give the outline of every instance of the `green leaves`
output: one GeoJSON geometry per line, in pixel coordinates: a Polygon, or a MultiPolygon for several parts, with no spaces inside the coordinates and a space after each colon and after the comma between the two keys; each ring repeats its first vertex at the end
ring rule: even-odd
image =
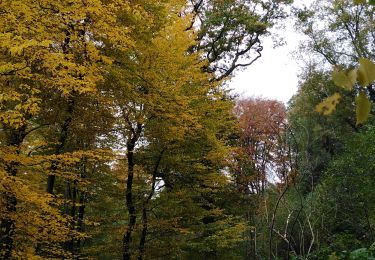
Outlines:
{"type": "Polygon", "coordinates": [[[365,92],[360,92],[358,96],[356,98],[356,113],[357,125],[366,122],[368,118],[371,111],[371,103],[367,96],[365,92]]]}
{"type": "Polygon", "coordinates": [[[359,84],[365,87],[371,84],[375,79],[375,65],[371,60],[363,58],[360,58],[359,61],[360,65],[358,71],[358,80],[359,84]]]}
{"type": "Polygon", "coordinates": [[[335,69],[332,74],[332,78],[335,84],[336,85],[345,89],[350,90],[352,89],[355,84],[357,80],[357,70],[355,69],[348,72],[346,72],[342,70],[335,69]]]}

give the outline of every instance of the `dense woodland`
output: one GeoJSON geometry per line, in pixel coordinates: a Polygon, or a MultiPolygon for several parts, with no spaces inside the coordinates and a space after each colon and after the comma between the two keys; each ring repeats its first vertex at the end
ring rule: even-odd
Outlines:
{"type": "Polygon", "coordinates": [[[310,7],[302,7],[288,0],[0,0],[0,259],[343,259],[375,259],[375,124],[372,107],[375,100],[375,39],[374,0],[316,0],[310,7]],[[301,65],[298,91],[286,105],[279,101],[260,98],[240,98],[232,93],[227,84],[236,72],[262,60],[264,38],[271,37],[282,43],[283,23],[294,20],[296,30],[306,36],[295,56],[301,65]]]}

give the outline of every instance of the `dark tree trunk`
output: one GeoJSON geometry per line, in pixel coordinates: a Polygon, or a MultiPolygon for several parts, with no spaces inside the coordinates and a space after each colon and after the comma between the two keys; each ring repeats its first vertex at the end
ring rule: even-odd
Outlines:
{"type": "MultiPolygon", "coordinates": [[[[71,200],[71,209],[70,216],[72,217],[71,230],[76,230],[77,218],[76,214],[77,208],[76,209],[77,191],[78,193],[77,186],[77,182],[75,179],[73,186],[72,192],[71,195],[72,195],[71,200]]],[[[68,250],[72,253],[73,257],[76,256],[75,246],[74,242],[75,244],[74,236],[69,243],[68,250]]]]}
{"type": "Polygon", "coordinates": [[[139,246],[139,251],[138,260],[142,260],[144,258],[145,252],[145,246],[148,228],[148,205],[155,192],[156,180],[158,170],[164,151],[163,149],[160,154],[159,158],[158,158],[153,171],[152,179],[152,183],[151,190],[143,206],[142,213],[142,231],[139,246]]]}
{"type": "Polygon", "coordinates": [[[129,216],[128,225],[125,233],[123,239],[123,259],[126,260],[130,260],[131,258],[130,245],[132,232],[135,226],[136,222],[136,212],[133,200],[132,188],[134,175],[134,156],[133,152],[134,148],[134,145],[128,145],[127,160],[128,158],[128,175],[126,187],[126,204],[128,211],[129,216]]]}
{"type": "MultiPolygon", "coordinates": [[[[55,181],[55,175],[50,175],[48,176],[47,185],[47,190],[46,188],[47,193],[52,194],[53,194],[53,189],[55,181]]],[[[56,170],[56,168],[55,170],[52,166],[51,169],[52,171],[56,170]]]]}
{"type": "MultiPolygon", "coordinates": [[[[66,142],[67,141],[69,128],[73,118],[73,114],[75,105],[75,103],[74,99],[69,99],[68,104],[67,111],[68,115],[65,119],[61,127],[60,135],[58,141],[58,143],[55,149],[55,155],[58,155],[62,153],[66,142]]],[[[56,176],[53,174],[49,175],[48,174],[47,187],[46,191],[51,194],[53,194],[54,185],[56,176]]],[[[51,172],[53,172],[57,170],[57,162],[52,162],[52,164],[50,168],[51,172]]]]}
{"type": "MultiPolygon", "coordinates": [[[[79,232],[83,232],[83,223],[85,208],[85,199],[86,195],[85,193],[81,193],[81,195],[79,201],[80,206],[78,207],[77,220],[77,229],[79,232]]],[[[77,250],[78,253],[80,253],[81,249],[81,241],[82,240],[78,239],[76,244],[77,250]]],[[[78,260],[79,258],[79,254],[78,254],[77,258],[78,260]]]]}
{"type": "Polygon", "coordinates": [[[137,219],[135,206],[133,200],[133,195],[132,191],[134,174],[134,168],[135,164],[134,159],[134,152],[135,146],[141,134],[143,128],[142,124],[138,123],[135,129],[134,129],[132,124],[125,113],[125,119],[128,123],[132,133],[128,136],[127,145],[127,151],[128,173],[126,187],[125,197],[127,210],[129,215],[127,228],[123,237],[123,260],[130,260],[132,254],[130,249],[132,237],[132,233],[134,229],[136,223],[136,219],[137,219]]]}
{"type": "MultiPolygon", "coordinates": [[[[86,194],[85,192],[81,191],[79,194],[79,205],[77,208],[76,226],[76,230],[79,232],[83,232],[83,222],[85,210],[86,194]]],[[[85,179],[86,178],[86,174],[87,158],[83,157],[81,160],[80,174],[81,179],[85,179]]],[[[80,257],[81,245],[81,241],[78,237],[76,244],[76,247],[77,259],[81,258],[80,257]]],[[[87,147],[84,144],[83,147],[87,147]]],[[[77,197],[78,195],[78,189],[77,191],[77,197]]],[[[72,196],[75,197],[76,195],[72,196]]]]}
{"type": "MultiPolygon", "coordinates": [[[[64,209],[64,213],[66,216],[70,215],[69,205],[71,201],[71,192],[70,181],[66,180],[68,181],[65,181],[64,198],[64,203],[63,207],[64,209]]],[[[64,250],[69,252],[73,253],[71,242],[71,240],[68,240],[64,242],[63,245],[64,250]]],[[[69,224],[70,228],[71,228],[72,223],[69,224]]]]}
{"type": "MultiPolygon", "coordinates": [[[[11,216],[0,220],[0,255],[1,259],[11,259],[13,246],[13,237],[15,230],[15,221],[11,217],[12,214],[16,212],[17,199],[12,191],[14,187],[4,187],[7,191],[1,194],[3,198],[6,207],[2,210],[11,216]]],[[[13,129],[9,130],[8,140],[7,145],[10,147],[16,147],[15,153],[18,155],[20,152],[19,148],[24,139],[26,135],[26,125],[18,129],[13,129]]],[[[16,176],[18,171],[19,166],[19,162],[15,161],[10,162],[5,162],[5,170],[9,177],[11,178],[16,176]]]]}
{"type": "Polygon", "coordinates": [[[146,239],[148,228],[148,219],[147,210],[147,206],[144,206],[142,210],[142,230],[140,242],[139,247],[139,251],[138,260],[142,260],[144,258],[145,252],[145,247],[146,239]]]}
{"type": "MultiPolygon", "coordinates": [[[[1,230],[0,231],[0,259],[11,259],[11,257],[13,246],[13,237],[15,229],[15,224],[14,220],[9,217],[8,218],[2,219],[0,225],[1,230]]],[[[16,211],[17,200],[15,196],[12,192],[6,192],[2,194],[5,202],[5,211],[10,215],[16,211]]],[[[13,177],[16,173],[16,168],[11,169],[11,173],[13,177]]],[[[7,190],[13,190],[10,186],[7,190]]]]}

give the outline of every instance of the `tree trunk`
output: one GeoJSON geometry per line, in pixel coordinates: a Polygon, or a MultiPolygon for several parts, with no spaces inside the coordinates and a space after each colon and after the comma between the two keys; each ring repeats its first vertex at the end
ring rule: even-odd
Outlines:
{"type": "Polygon", "coordinates": [[[138,260],[142,260],[144,258],[145,252],[145,246],[147,233],[148,227],[148,219],[147,210],[147,206],[144,206],[142,210],[142,227],[143,225],[141,236],[139,247],[139,251],[138,260]]]}
{"type": "MultiPolygon", "coordinates": [[[[79,232],[83,232],[83,222],[85,210],[86,194],[86,192],[81,191],[79,194],[80,194],[79,199],[79,205],[77,209],[76,230],[79,232]]],[[[85,179],[87,174],[86,170],[87,158],[84,156],[81,160],[80,174],[81,179],[85,179]]],[[[80,257],[81,245],[81,241],[78,237],[76,244],[77,259],[81,258],[80,257]]],[[[87,146],[83,145],[84,149],[87,146]]],[[[78,196],[78,191],[77,190],[77,194],[78,196]]]]}
{"type": "Polygon", "coordinates": [[[128,225],[125,233],[123,239],[123,259],[126,260],[130,260],[131,258],[130,246],[131,242],[131,235],[136,223],[136,212],[133,200],[132,188],[134,175],[134,144],[130,144],[127,148],[128,149],[127,153],[128,167],[128,175],[126,189],[126,204],[128,211],[129,216],[128,225]]]}
{"type": "MultiPolygon", "coordinates": [[[[17,199],[13,191],[13,187],[5,187],[7,191],[1,194],[4,200],[5,205],[5,209],[2,209],[11,216],[0,220],[0,255],[1,259],[11,259],[13,246],[13,237],[15,230],[15,221],[11,218],[13,213],[16,212],[17,199]]],[[[24,139],[26,135],[26,125],[16,130],[11,128],[8,138],[7,146],[12,147],[16,147],[15,154],[19,155],[20,151],[19,148],[24,139]]],[[[19,164],[19,162],[15,161],[5,162],[5,170],[9,178],[11,179],[17,175],[19,164]]]]}
{"type": "Polygon", "coordinates": [[[127,228],[123,237],[123,260],[131,260],[131,249],[130,251],[132,233],[136,223],[136,211],[135,206],[133,200],[133,195],[132,191],[134,174],[134,168],[135,164],[134,159],[134,152],[135,146],[142,132],[143,125],[138,122],[134,130],[133,125],[125,113],[124,117],[130,127],[131,133],[128,137],[127,144],[127,153],[126,153],[128,165],[128,172],[126,187],[125,197],[127,210],[129,215],[127,228]]]}
{"type": "MultiPolygon", "coordinates": [[[[85,200],[86,194],[82,192],[79,200],[80,206],[78,207],[77,226],[77,230],[80,232],[84,231],[83,230],[83,223],[85,207],[85,200]]],[[[77,241],[77,250],[78,254],[77,259],[79,259],[79,254],[81,250],[81,241],[79,238],[77,241]]]]}
{"type": "Polygon", "coordinates": [[[148,211],[147,207],[152,197],[154,196],[156,184],[156,178],[158,170],[162,157],[164,150],[162,150],[159,157],[158,158],[153,171],[152,180],[151,190],[143,206],[142,213],[142,231],[139,246],[139,251],[138,260],[142,260],[144,258],[145,252],[145,247],[146,239],[148,228],[148,218],[147,211],[148,211]]]}
{"type": "MultiPolygon", "coordinates": [[[[75,102],[73,98],[68,101],[68,104],[67,111],[68,115],[67,117],[64,121],[61,127],[60,135],[58,141],[58,143],[55,149],[55,155],[58,155],[62,153],[66,142],[67,141],[69,128],[73,118],[73,114],[75,105],[75,102]]],[[[46,190],[49,194],[53,194],[55,179],[56,178],[54,174],[50,174],[52,175],[48,175],[47,185],[47,189],[46,190]]],[[[52,164],[50,168],[51,172],[53,172],[57,170],[57,162],[52,162],[52,164]]]]}
{"type": "MultiPolygon", "coordinates": [[[[1,228],[0,233],[0,258],[3,259],[11,259],[12,252],[13,246],[13,237],[15,229],[15,221],[11,218],[12,216],[9,217],[4,219],[1,219],[0,228],[1,228]]],[[[3,196],[5,203],[5,210],[8,214],[12,215],[16,210],[17,200],[15,196],[12,192],[6,192],[1,195],[3,196]]],[[[13,168],[12,172],[16,175],[16,168],[13,168]]],[[[10,186],[8,190],[13,190],[10,186]]],[[[12,174],[14,177],[13,173],[12,174]]]]}
{"type": "MultiPolygon", "coordinates": [[[[77,191],[77,180],[74,180],[72,192],[71,203],[71,210],[70,214],[72,218],[71,228],[72,230],[76,230],[77,222],[77,218],[76,213],[77,209],[76,205],[78,189],[77,191]]],[[[75,244],[74,236],[69,243],[70,243],[68,248],[72,254],[73,258],[76,256],[75,246],[74,242],[75,244]]]]}

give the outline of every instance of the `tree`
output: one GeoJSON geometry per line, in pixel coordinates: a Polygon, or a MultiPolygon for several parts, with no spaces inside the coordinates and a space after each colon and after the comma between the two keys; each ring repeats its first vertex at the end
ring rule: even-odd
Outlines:
{"type": "MultiPolygon", "coordinates": [[[[124,3],[113,4],[99,1],[90,2],[72,1],[57,3],[53,1],[2,1],[1,6],[1,74],[2,89],[0,122],[2,134],[1,149],[4,156],[1,163],[3,176],[2,181],[2,200],[5,210],[1,222],[1,251],[6,259],[13,256],[31,257],[35,254],[46,254],[52,256],[64,255],[61,244],[69,239],[67,225],[70,221],[69,214],[63,216],[55,206],[60,203],[39,189],[37,173],[43,171],[50,173],[47,191],[52,194],[55,176],[61,168],[71,167],[82,159],[82,153],[73,153],[81,148],[77,146],[66,149],[68,132],[73,120],[73,114],[78,111],[77,103],[82,105],[83,97],[93,97],[98,94],[96,86],[103,79],[102,74],[108,59],[100,53],[105,41],[106,47],[129,48],[131,41],[128,35],[129,27],[117,22],[120,13],[127,9],[128,5],[124,3]],[[43,126],[57,124],[56,137],[43,138],[43,126]],[[58,141],[51,154],[50,149],[35,153],[29,150],[38,150],[43,141],[58,141]],[[33,208],[35,226],[25,225],[30,217],[21,213],[28,208],[33,208]],[[55,105],[66,104],[66,110],[59,114],[61,108],[55,105]],[[63,118],[53,118],[60,114],[63,118]],[[27,239],[27,243],[18,242],[27,239]],[[22,175],[35,176],[29,178],[22,175]],[[50,226],[49,221],[55,224],[50,226]],[[34,234],[39,231],[39,235],[34,234]]],[[[71,180],[66,178],[66,190],[70,187],[71,180]]],[[[65,195],[66,203],[70,198],[65,195]]],[[[74,177],[74,182],[78,179],[74,177]]]]}
{"type": "MultiPolygon", "coordinates": [[[[123,237],[123,258],[128,259],[135,256],[141,259],[145,256],[147,234],[150,227],[150,204],[157,194],[155,190],[156,182],[161,179],[167,186],[179,180],[174,175],[191,173],[192,185],[198,185],[198,180],[205,180],[204,173],[207,173],[207,185],[212,182],[222,182],[223,177],[219,171],[221,164],[214,167],[205,166],[200,160],[205,157],[204,161],[211,165],[211,160],[218,160],[224,156],[225,147],[219,139],[224,138],[224,126],[231,122],[225,123],[222,113],[230,114],[231,102],[218,84],[209,82],[208,74],[204,73],[201,69],[205,62],[200,58],[200,53],[187,53],[188,48],[195,43],[192,31],[185,30],[190,21],[188,17],[178,17],[178,12],[183,6],[171,0],[169,4],[155,3],[155,20],[149,20],[158,25],[157,30],[151,25],[153,32],[147,35],[135,35],[136,45],[128,51],[113,53],[116,57],[103,89],[112,102],[114,114],[117,118],[114,137],[119,137],[118,146],[126,157],[126,184],[125,197],[128,218],[126,230],[123,237]],[[199,146],[202,150],[188,151],[193,146],[199,146]],[[145,184],[137,183],[137,178],[143,179],[145,184]],[[194,164],[188,171],[187,167],[189,162],[194,164]],[[196,144],[201,138],[203,147],[196,144]],[[181,159],[175,155],[181,153],[181,159]]],[[[150,30],[149,24],[137,24],[141,30],[150,30]]]]}
{"type": "Polygon", "coordinates": [[[301,9],[296,12],[298,19],[298,27],[310,39],[303,44],[304,48],[314,55],[317,62],[327,62],[331,65],[344,65],[348,66],[356,64],[360,58],[375,59],[373,51],[374,38],[372,25],[373,23],[373,6],[365,3],[358,4],[351,0],[331,0],[329,1],[316,1],[312,3],[310,8],[301,9]]]}
{"type": "Polygon", "coordinates": [[[334,155],[341,153],[344,140],[354,132],[358,131],[352,111],[353,110],[352,97],[343,95],[341,102],[338,106],[338,110],[330,116],[323,117],[317,113],[314,109],[317,103],[336,92],[342,93],[346,90],[338,90],[330,78],[329,73],[317,71],[313,68],[306,73],[297,93],[289,102],[288,115],[289,127],[291,130],[291,140],[297,159],[298,170],[299,174],[298,178],[301,191],[306,194],[313,190],[319,181],[323,172],[334,155]]]}
{"type": "Polygon", "coordinates": [[[204,70],[212,73],[213,79],[218,80],[224,79],[232,75],[234,71],[248,66],[252,64],[261,57],[262,47],[262,38],[269,35],[269,29],[273,27],[275,23],[286,17],[285,7],[292,1],[284,0],[280,1],[268,0],[255,1],[233,0],[191,0],[190,10],[193,16],[191,26],[188,28],[196,30],[197,38],[197,43],[192,48],[193,51],[202,51],[208,63],[204,66],[204,70]]]}
{"type": "Polygon", "coordinates": [[[288,149],[285,145],[284,140],[284,136],[287,130],[286,125],[286,111],[284,105],[278,101],[257,99],[246,99],[238,101],[235,109],[235,113],[239,120],[240,134],[238,154],[238,170],[235,174],[236,181],[239,188],[246,194],[263,194],[270,180],[276,180],[282,182],[286,180],[290,166],[287,166],[288,162],[288,149]]]}
{"type": "Polygon", "coordinates": [[[309,210],[312,212],[313,226],[316,238],[315,247],[317,257],[324,257],[334,252],[349,251],[363,247],[369,247],[373,242],[373,232],[374,226],[373,211],[374,203],[372,194],[373,192],[374,179],[371,170],[373,166],[371,160],[373,145],[373,127],[371,126],[359,133],[355,133],[345,141],[345,148],[341,154],[334,157],[327,168],[323,179],[312,194],[307,202],[309,210]]]}
{"type": "MultiPolygon", "coordinates": [[[[357,124],[361,124],[366,121],[371,111],[371,104],[370,100],[375,101],[375,93],[373,83],[375,76],[375,65],[370,61],[375,58],[372,52],[374,39],[372,24],[373,18],[373,4],[367,4],[366,1],[349,1],[335,0],[322,3],[315,3],[311,9],[300,10],[296,12],[299,19],[299,26],[303,33],[309,37],[309,41],[303,46],[309,53],[318,55],[313,62],[323,62],[323,68],[325,62],[336,66],[332,74],[333,79],[336,85],[352,92],[357,93],[356,102],[357,124]],[[352,69],[359,63],[358,69],[352,69]]],[[[337,92],[316,106],[318,111],[326,115],[332,113],[341,97],[337,92]]]]}
{"type": "Polygon", "coordinates": [[[249,204],[244,207],[243,213],[252,229],[247,235],[250,246],[247,250],[247,256],[255,259],[273,256],[273,246],[276,240],[279,248],[287,241],[288,246],[292,246],[288,237],[289,219],[294,209],[282,204],[287,200],[283,197],[294,183],[296,175],[293,155],[288,137],[289,133],[287,122],[285,106],[280,101],[263,99],[244,99],[238,101],[234,110],[239,122],[239,133],[238,146],[234,155],[235,160],[232,174],[236,191],[246,196],[249,204]],[[280,213],[286,212],[286,226],[280,228],[278,224],[284,220],[280,213]],[[281,229],[285,229],[285,238],[280,241],[272,235],[283,237],[281,229]],[[281,203],[284,207],[280,210],[281,203]]]}

